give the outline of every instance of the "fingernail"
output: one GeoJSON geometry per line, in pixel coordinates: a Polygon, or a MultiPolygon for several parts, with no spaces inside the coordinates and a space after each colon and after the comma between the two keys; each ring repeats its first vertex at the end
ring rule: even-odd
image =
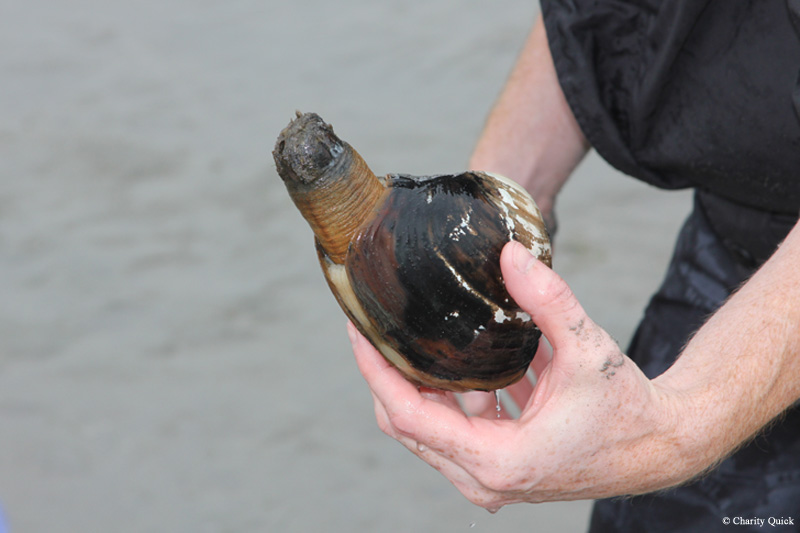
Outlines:
{"type": "Polygon", "coordinates": [[[512,258],[514,267],[521,273],[526,274],[532,267],[536,261],[532,254],[521,244],[517,242],[513,242],[513,254],[512,258]]]}
{"type": "Polygon", "coordinates": [[[351,321],[347,321],[347,330],[349,339],[351,343],[351,344],[355,345],[357,343],[358,339],[357,332],[355,327],[351,321]]]}

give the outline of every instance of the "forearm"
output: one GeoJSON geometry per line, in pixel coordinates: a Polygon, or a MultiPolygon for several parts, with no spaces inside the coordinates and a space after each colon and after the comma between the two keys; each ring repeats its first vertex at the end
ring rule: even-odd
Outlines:
{"type": "Polygon", "coordinates": [[[690,341],[675,364],[653,383],[673,397],[681,434],[675,440],[679,461],[690,472],[698,473],[725,457],[750,438],[800,397],[800,226],[796,226],[772,258],[715,313],[690,341]]]}
{"type": "Polygon", "coordinates": [[[513,179],[528,189],[543,211],[549,215],[556,194],[588,149],[588,145],[561,91],[551,56],[543,23],[539,18],[528,38],[505,87],[488,118],[470,161],[470,168],[498,173],[513,179]]]}

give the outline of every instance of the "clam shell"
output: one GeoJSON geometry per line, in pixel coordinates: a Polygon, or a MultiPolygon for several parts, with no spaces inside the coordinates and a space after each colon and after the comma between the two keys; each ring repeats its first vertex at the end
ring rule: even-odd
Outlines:
{"type": "Polygon", "coordinates": [[[502,389],[523,376],[537,348],[540,332],[529,316],[511,299],[502,280],[499,263],[501,249],[511,238],[520,242],[549,266],[551,254],[549,240],[541,215],[533,200],[520,186],[505,178],[480,172],[469,172],[461,174],[420,177],[390,174],[386,179],[387,192],[371,218],[354,234],[342,265],[332,261],[318,245],[320,261],[332,291],[354,324],[401,373],[420,386],[454,391],[502,389]]]}

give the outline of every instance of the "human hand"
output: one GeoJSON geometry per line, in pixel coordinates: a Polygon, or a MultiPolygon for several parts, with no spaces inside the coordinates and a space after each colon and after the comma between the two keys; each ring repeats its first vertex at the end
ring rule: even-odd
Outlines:
{"type": "Polygon", "coordinates": [[[584,499],[647,492],[669,486],[690,477],[676,462],[674,439],[677,410],[670,391],[656,386],[620,350],[614,340],[588,317],[564,281],[517,243],[509,243],[501,254],[501,266],[506,286],[516,302],[530,314],[552,346],[552,357],[546,348],[540,348],[532,364],[537,380],[535,387],[525,380],[509,388],[510,396],[521,408],[519,419],[497,419],[489,409],[483,409],[484,416],[468,416],[461,408],[454,393],[418,388],[403,378],[350,323],[348,327],[358,365],[372,391],[379,428],[442,473],[472,502],[493,511],[508,503],[584,499]]]}

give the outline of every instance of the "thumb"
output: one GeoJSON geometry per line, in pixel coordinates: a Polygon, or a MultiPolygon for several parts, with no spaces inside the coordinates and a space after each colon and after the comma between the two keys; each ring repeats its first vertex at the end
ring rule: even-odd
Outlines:
{"type": "Polygon", "coordinates": [[[520,307],[530,314],[533,320],[555,349],[574,342],[591,322],[586,313],[565,281],[551,269],[537,259],[520,243],[513,241],[504,246],[500,259],[501,269],[507,290],[520,307]]]}

